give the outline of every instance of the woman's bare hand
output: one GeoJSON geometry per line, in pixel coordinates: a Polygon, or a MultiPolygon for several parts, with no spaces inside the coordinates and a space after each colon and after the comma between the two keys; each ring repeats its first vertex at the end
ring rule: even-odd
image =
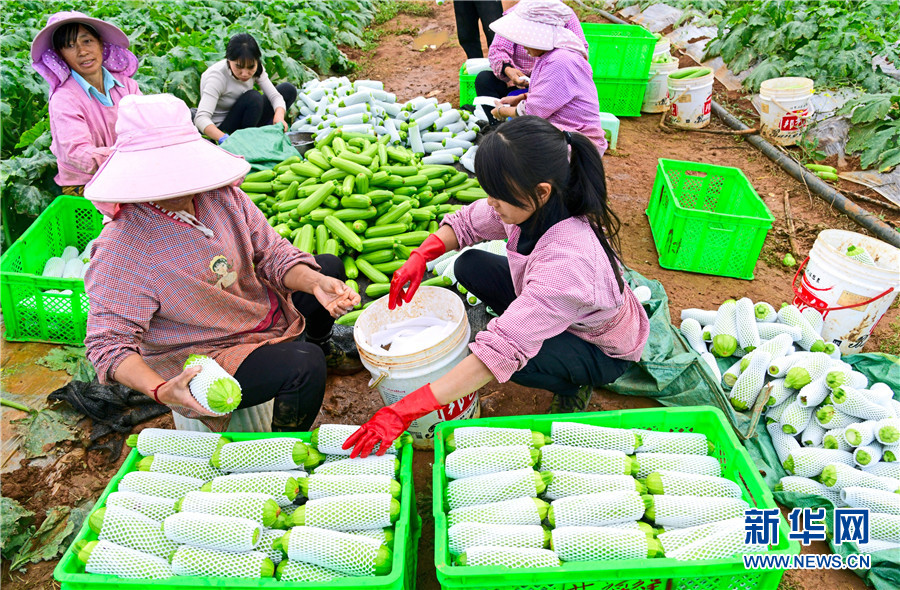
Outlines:
{"type": "Polygon", "coordinates": [[[157,395],[160,402],[168,406],[175,406],[189,409],[201,415],[208,416],[216,416],[217,414],[211,412],[199,404],[191,393],[188,385],[192,378],[202,370],[198,365],[185,370],[176,377],[168,381],[157,390],[157,395]]]}

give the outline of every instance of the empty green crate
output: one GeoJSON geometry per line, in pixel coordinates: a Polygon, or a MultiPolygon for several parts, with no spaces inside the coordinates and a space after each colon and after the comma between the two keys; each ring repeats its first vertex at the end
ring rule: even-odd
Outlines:
{"type": "MultiPolygon", "coordinates": [[[[444,470],[446,438],[458,427],[481,426],[531,429],[550,435],[552,421],[558,420],[617,428],[637,428],[668,432],[697,432],[705,434],[715,449],[710,454],[720,461],[723,476],[737,483],[743,489],[743,499],[753,508],[776,508],[773,496],[759,474],[750,456],[740,443],[720,410],[710,406],[646,409],[558,415],[518,416],[443,422],[437,426],[435,436],[435,457],[433,469],[433,512],[435,520],[435,559],[438,578],[443,590],[571,590],[575,588],[667,588],[674,590],[776,590],[784,570],[745,570],[741,557],[687,562],[667,558],[565,563],[560,567],[515,570],[501,567],[462,567],[453,565],[448,548],[448,529],[445,500],[448,481],[444,470]]],[[[778,555],[800,554],[799,542],[787,540],[788,524],[782,516],[780,520],[778,543],[767,553],[778,555]]]]}
{"type": "Polygon", "coordinates": [[[48,259],[61,254],[67,245],[73,245],[82,250],[90,240],[98,236],[102,228],[102,216],[90,202],[80,197],[60,196],[41,214],[18,240],[0,257],[0,297],[6,330],[5,339],[12,341],[34,341],[84,345],[88,309],[88,300],[82,279],[49,278],[40,276],[48,259]],[[46,290],[72,290],[71,295],[46,293],[46,290]]]}
{"type": "Polygon", "coordinates": [[[659,257],[659,265],[665,268],[750,280],[754,278],[753,271],[769,229],[774,221],[774,217],[741,170],[737,168],[691,162],[659,159],[652,195],[646,211],[659,257]]]}
{"type": "MultiPolygon", "coordinates": [[[[647,80],[653,53],[657,40],[655,36],[642,26],[633,25],[580,23],[589,47],[589,55],[588,60],[595,78],[614,78],[636,80],[647,80]]],[[[601,106],[601,111],[607,110],[601,106]]]]}
{"type": "MultiPolygon", "coordinates": [[[[413,450],[411,444],[405,444],[401,450],[399,480],[402,487],[400,519],[396,522],[392,572],[388,575],[369,577],[348,577],[327,582],[283,583],[273,577],[264,579],[176,576],[166,579],[144,580],[86,573],[83,566],[73,551],[73,546],[80,540],[96,540],[97,536],[88,526],[88,517],[76,538],[66,551],[54,571],[54,579],[61,584],[61,590],[196,590],[202,588],[221,588],[233,590],[245,590],[289,588],[302,588],[306,590],[355,589],[378,590],[415,590],[418,540],[421,532],[421,519],[418,515],[413,484],[412,461],[413,450]]],[[[135,471],[142,456],[134,448],[120,469],[114,476],[94,506],[92,512],[104,506],[107,496],[117,489],[119,481],[129,472],[135,471]]],[[[308,442],[311,433],[283,433],[226,433],[231,440],[238,441],[280,437],[293,437],[308,442]]]]}
{"type": "Polygon", "coordinates": [[[466,73],[465,64],[463,64],[460,69],[459,74],[459,104],[460,106],[472,104],[475,97],[476,97],[475,82],[477,75],[470,75],[466,73]]]}
{"type": "Polygon", "coordinates": [[[640,80],[607,78],[599,78],[595,77],[594,82],[597,89],[599,107],[599,111],[609,113],[618,116],[640,116],[644,93],[648,82],[646,78],[640,80]]]}

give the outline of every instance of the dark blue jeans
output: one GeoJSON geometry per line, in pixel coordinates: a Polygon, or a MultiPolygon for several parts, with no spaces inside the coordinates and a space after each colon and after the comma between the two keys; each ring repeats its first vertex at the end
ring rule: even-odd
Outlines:
{"type": "MultiPolygon", "coordinates": [[[[556,394],[566,396],[574,395],[580,386],[587,385],[597,387],[613,382],[631,366],[632,361],[609,357],[596,346],[569,332],[565,332],[544,341],[539,353],[527,362],[525,367],[512,375],[511,380],[520,385],[548,390],[556,394]]],[[[461,284],[498,314],[502,314],[516,297],[508,263],[505,257],[478,250],[468,250],[457,259],[454,268],[455,275],[461,284]]]]}

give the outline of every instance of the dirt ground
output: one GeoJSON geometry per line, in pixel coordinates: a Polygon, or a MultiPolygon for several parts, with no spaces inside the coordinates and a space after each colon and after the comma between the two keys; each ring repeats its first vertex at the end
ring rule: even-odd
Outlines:
{"type": "MultiPolygon", "coordinates": [[[[745,141],[733,137],[679,132],[668,134],[659,131],[657,114],[632,118],[622,118],[617,151],[603,158],[613,206],[622,221],[622,255],[627,264],[642,274],[662,282],[669,296],[672,317],[677,324],[682,307],[715,308],[723,299],[745,297],[774,304],[790,300],[793,272],[779,263],[789,248],[782,196],[789,193],[801,261],[822,229],[835,228],[866,232],[813,195],[745,141]],[[658,158],[691,160],[741,168],[775,216],[752,282],[661,269],[644,210],[653,187],[658,158]]],[[[459,102],[458,71],[466,56],[456,41],[453,11],[450,3],[434,7],[433,18],[401,14],[376,29],[382,32],[375,51],[346,50],[359,65],[358,78],[378,79],[402,101],[419,95],[437,96],[440,101],[459,102]],[[412,50],[415,32],[447,33],[449,40],[435,49],[412,50]]],[[[38,525],[48,507],[61,504],[71,506],[86,498],[96,498],[124,460],[125,453],[109,462],[107,456],[74,446],[54,463],[42,468],[25,466],[2,477],[2,494],[15,499],[37,514],[38,525]]],[[[363,423],[382,403],[378,393],[367,388],[368,375],[329,378],[325,401],[317,422],[363,423]]],[[[434,524],[431,515],[431,472],[433,455],[421,451],[414,456],[414,472],[418,510],[424,525],[418,551],[418,589],[437,590],[434,562],[434,524]]],[[[45,395],[66,381],[66,376],[36,366],[25,376],[8,368],[21,365],[23,355],[38,358],[44,352],[33,352],[29,346],[4,342],[3,394],[32,395],[32,407],[39,407],[45,395]]],[[[550,393],[509,384],[492,383],[481,390],[482,416],[544,414],[550,402],[550,393]]],[[[853,589],[865,587],[859,578],[847,571],[792,571],[786,575],[780,587],[786,590],[853,589]]],[[[11,590],[59,588],[51,579],[55,562],[43,562],[11,575],[5,560],[0,581],[11,590]]],[[[588,411],[615,410],[658,406],[653,400],[597,392],[588,411]]],[[[896,304],[879,324],[865,349],[872,352],[896,340],[900,325],[900,311],[896,304]]],[[[749,112],[748,98],[735,93],[726,93],[717,85],[716,99],[736,114],[749,112]]],[[[864,203],[864,207],[895,226],[900,225],[900,214],[864,203]]],[[[23,415],[4,408],[2,426],[4,442],[12,438],[8,419],[23,415]]],[[[135,429],[172,426],[171,416],[162,416],[135,429]]],[[[803,553],[827,553],[830,549],[823,543],[815,543],[803,553]]],[[[726,128],[714,118],[712,128],[726,128]]],[[[581,20],[604,22],[592,15],[581,20]]],[[[682,65],[688,65],[690,58],[682,57],[682,65]]],[[[860,189],[849,184],[842,188],[860,189]]]]}

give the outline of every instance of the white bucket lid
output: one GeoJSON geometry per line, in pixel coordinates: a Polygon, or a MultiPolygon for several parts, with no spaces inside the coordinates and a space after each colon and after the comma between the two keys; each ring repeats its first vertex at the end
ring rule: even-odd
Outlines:
{"type": "Polygon", "coordinates": [[[804,95],[813,93],[814,84],[813,80],[803,77],[781,77],[767,80],[763,82],[760,87],[760,95],[774,96],[776,97],[804,95]]]}

